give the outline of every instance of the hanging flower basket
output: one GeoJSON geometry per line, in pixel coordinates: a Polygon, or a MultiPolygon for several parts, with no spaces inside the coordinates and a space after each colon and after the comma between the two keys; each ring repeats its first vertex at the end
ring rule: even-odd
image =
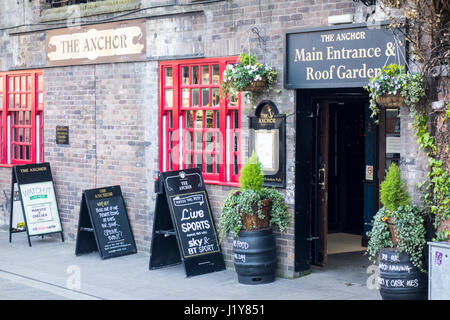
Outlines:
{"type": "Polygon", "coordinates": [[[406,72],[404,66],[393,64],[386,66],[374,77],[369,80],[368,86],[363,87],[369,92],[370,102],[369,108],[372,112],[371,117],[374,118],[376,123],[379,123],[377,118],[381,108],[392,107],[397,107],[397,108],[405,106],[414,107],[420,103],[425,94],[423,83],[423,75],[420,73],[414,73],[406,72]]]}
{"type": "Polygon", "coordinates": [[[242,53],[239,57],[239,61],[234,64],[228,64],[223,73],[223,78],[221,84],[221,96],[224,97],[228,94],[231,94],[242,91],[252,93],[259,93],[271,88],[276,79],[277,73],[273,68],[265,64],[261,64],[256,61],[256,55],[242,53]]]}
{"type": "Polygon", "coordinates": [[[399,108],[405,106],[406,106],[404,98],[399,94],[393,95],[395,94],[387,94],[380,96],[376,97],[376,103],[381,107],[387,108],[390,107],[395,107],[399,108]]]}
{"type": "Polygon", "coordinates": [[[264,91],[268,84],[268,81],[266,77],[262,78],[264,79],[258,80],[254,80],[248,85],[242,89],[242,91],[259,92],[264,91]]]}

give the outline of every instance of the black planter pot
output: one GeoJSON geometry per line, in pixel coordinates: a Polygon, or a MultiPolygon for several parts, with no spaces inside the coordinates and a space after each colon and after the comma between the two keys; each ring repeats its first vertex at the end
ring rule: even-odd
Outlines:
{"type": "Polygon", "coordinates": [[[428,282],[427,276],[411,263],[409,254],[403,253],[399,253],[395,248],[385,248],[380,251],[379,271],[380,275],[379,281],[380,287],[380,294],[384,300],[426,300],[428,292],[428,282]]]}
{"type": "Polygon", "coordinates": [[[235,238],[233,242],[234,252],[234,263],[235,269],[238,275],[238,282],[244,284],[260,284],[269,283],[275,281],[275,278],[277,262],[275,240],[272,230],[272,228],[266,228],[264,229],[249,231],[240,231],[238,234],[238,238],[235,238]]]}

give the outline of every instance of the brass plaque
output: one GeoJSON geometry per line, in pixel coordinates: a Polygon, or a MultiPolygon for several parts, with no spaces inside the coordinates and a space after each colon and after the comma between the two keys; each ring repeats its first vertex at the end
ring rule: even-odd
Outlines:
{"type": "Polygon", "coordinates": [[[69,127],[67,126],[56,126],[56,144],[69,144],[69,127]]]}

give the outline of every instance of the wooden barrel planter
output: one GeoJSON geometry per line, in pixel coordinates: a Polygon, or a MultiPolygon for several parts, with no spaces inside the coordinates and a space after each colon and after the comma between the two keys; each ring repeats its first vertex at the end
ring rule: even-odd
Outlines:
{"type": "Polygon", "coordinates": [[[380,250],[379,273],[380,294],[383,300],[426,300],[428,291],[428,283],[426,275],[411,263],[409,254],[404,253],[400,253],[394,248],[385,248],[380,250]]]}
{"type": "Polygon", "coordinates": [[[237,238],[233,240],[234,258],[234,264],[235,270],[238,276],[238,282],[244,284],[260,284],[269,283],[275,281],[276,268],[277,263],[275,239],[273,234],[272,227],[263,229],[251,231],[240,231],[237,238]]]}

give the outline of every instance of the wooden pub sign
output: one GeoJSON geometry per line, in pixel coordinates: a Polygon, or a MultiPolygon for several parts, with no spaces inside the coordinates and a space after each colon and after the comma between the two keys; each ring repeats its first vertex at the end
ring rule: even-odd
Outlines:
{"type": "Polygon", "coordinates": [[[156,269],[183,262],[187,277],[223,270],[225,266],[219,243],[205,186],[201,172],[198,168],[160,173],[158,179],[155,183],[155,191],[157,195],[154,218],[149,269],[156,269]]]}
{"type": "Polygon", "coordinates": [[[9,242],[12,242],[12,233],[27,232],[29,246],[31,246],[30,236],[42,236],[56,233],[60,233],[62,241],[64,241],[62,226],[54,186],[50,165],[49,163],[36,163],[38,164],[17,165],[12,168],[12,175],[10,213],[9,242]]]}
{"type": "Polygon", "coordinates": [[[365,24],[355,24],[330,27],[304,28],[298,31],[288,32],[286,36],[286,45],[284,82],[287,89],[312,88],[331,88],[362,87],[368,84],[370,78],[375,76],[385,64],[395,63],[399,64],[401,57],[404,62],[404,47],[401,46],[391,30],[386,29],[385,22],[378,25],[369,27],[365,24]]]}
{"type": "Polygon", "coordinates": [[[141,61],[146,59],[146,26],[145,19],[132,20],[100,24],[50,30],[46,32],[46,50],[47,66],[57,66],[102,63],[141,61]]]}

